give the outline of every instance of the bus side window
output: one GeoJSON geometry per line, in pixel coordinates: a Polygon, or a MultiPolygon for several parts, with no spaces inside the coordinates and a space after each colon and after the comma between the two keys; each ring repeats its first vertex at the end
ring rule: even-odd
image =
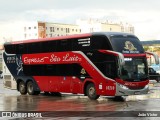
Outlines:
{"type": "Polygon", "coordinates": [[[57,66],[57,72],[59,76],[72,76],[73,74],[73,68],[71,64],[61,64],[57,66]]]}
{"type": "Polygon", "coordinates": [[[32,75],[32,72],[31,67],[33,66],[27,65],[23,65],[23,71],[25,75],[32,75]]]}
{"type": "Polygon", "coordinates": [[[50,41],[46,42],[42,42],[41,47],[42,45],[41,50],[41,51],[46,52],[55,52],[57,47],[57,41],[50,41]]]}
{"type": "Polygon", "coordinates": [[[57,47],[58,45],[57,50],[58,51],[71,51],[72,45],[71,41],[69,40],[61,40],[57,42],[57,47]]]}
{"type": "Polygon", "coordinates": [[[111,46],[109,42],[108,44],[109,39],[108,41],[108,37],[107,39],[106,36],[93,36],[92,39],[91,45],[92,49],[96,49],[94,50],[100,49],[111,50],[111,46]]]}
{"type": "Polygon", "coordinates": [[[16,52],[16,45],[8,45],[6,46],[5,47],[5,51],[10,54],[15,54],[16,52]]]}
{"type": "Polygon", "coordinates": [[[43,72],[45,72],[42,74],[46,75],[51,76],[56,76],[57,74],[57,65],[45,65],[44,70],[43,72]]]}
{"type": "Polygon", "coordinates": [[[16,53],[19,54],[27,53],[27,46],[26,48],[27,44],[19,44],[17,45],[16,46],[16,53]]]}
{"type": "Polygon", "coordinates": [[[30,76],[34,76],[32,75],[36,76],[40,76],[44,75],[43,65],[23,65],[24,70],[23,68],[24,72],[24,74],[30,76]]]}
{"type": "MultiPolygon", "coordinates": [[[[32,43],[28,44],[28,53],[40,53],[41,51],[41,43],[32,43]],[[36,49],[35,50],[35,48],[36,48],[36,49]]],[[[27,45],[27,44],[26,43],[26,45],[27,45]]]]}
{"type": "Polygon", "coordinates": [[[73,67],[73,76],[77,76],[78,77],[82,76],[89,77],[89,75],[85,69],[81,66],[78,64],[74,64],[72,65],[73,67]]]}
{"type": "Polygon", "coordinates": [[[106,76],[107,76],[111,78],[115,78],[117,74],[116,72],[115,74],[116,69],[116,66],[114,62],[112,62],[114,63],[110,62],[104,65],[107,67],[105,67],[106,69],[106,76]]]}
{"type": "Polygon", "coordinates": [[[72,51],[77,51],[79,49],[78,42],[77,43],[78,39],[73,39],[71,40],[72,44],[72,51]]]}
{"type": "Polygon", "coordinates": [[[56,73],[57,71],[56,75],[61,76],[78,76],[78,78],[81,74],[81,71],[82,67],[78,64],[58,64],[60,65],[56,65],[56,73]]]}

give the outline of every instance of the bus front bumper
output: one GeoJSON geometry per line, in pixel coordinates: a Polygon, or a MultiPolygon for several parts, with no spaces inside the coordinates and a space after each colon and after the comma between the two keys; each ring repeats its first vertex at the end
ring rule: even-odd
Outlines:
{"type": "Polygon", "coordinates": [[[116,92],[115,96],[122,96],[135,95],[147,94],[149,90],[149,85],[146,85],[144,88],[140,89],[136,89],[132,90],[134,89],[129,89],[128,87],[118,83],[116,83],[116,92]]]}

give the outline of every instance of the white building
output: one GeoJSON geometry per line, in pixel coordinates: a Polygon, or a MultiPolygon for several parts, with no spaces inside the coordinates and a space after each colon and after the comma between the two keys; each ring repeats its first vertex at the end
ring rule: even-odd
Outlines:
{"type": "Polygon", "coordinates": [[[72,34],[77,34],[81,33],[81,30],[78,25],[68,24],[57,23],[41,22],[38,21],[36,22],[27,23],[24,28],[24,39],[31,39],[44,38],[49,37],[64,36],[72,34]]]}
{"type": "Polygon", "coordinates": [[[79,26],[82,31],[82,33],[97,32],[105,31],[108,32],[123,32],[130,33],[134,34],[134,27],[132,25],[125,23],[126,24],[122,23],[115,23],[106,21],[98,20],[88,19],[90,20],[84,20],[80,19],[76,21],[77,25],[79,25],[79,26]]]}

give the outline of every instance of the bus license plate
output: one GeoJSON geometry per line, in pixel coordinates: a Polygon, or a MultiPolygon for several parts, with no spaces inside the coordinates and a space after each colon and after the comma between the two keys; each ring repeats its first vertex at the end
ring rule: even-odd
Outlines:
{"type": "Polygon", "coordinates": [[[135,95],[139,95],[140,93],[140,91],[138,91],[134,92],[135,95]]]}

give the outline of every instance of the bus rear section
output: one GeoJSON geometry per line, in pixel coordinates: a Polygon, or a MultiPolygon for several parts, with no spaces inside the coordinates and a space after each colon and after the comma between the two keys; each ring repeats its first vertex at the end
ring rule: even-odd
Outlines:
{"type": "Polygon", "coordinates": [[[4,60],[7,66],[11,73],[14,77],[17,82],[17,89],[22,95],[27,93],[31,95],[39,94],[42,90],[43,92],[54,94],[62,92],[87,95],[91,99],[97,99],[100,95],[109,96],[121,96],[141,94],[147,94],[149,89],[148,88],[148,70],[146,58],[146,54],[143,49],[138,39],[133,35],[121,33],[94,33],[90,34],[86,34],[60,37],[56,38],[44,39],[37,40],[36,42],[32,40],[22,42],[8,43],[5,44],[4,60]],[[15,57],[13,62],[8,61],[10,56],[15,57]],[[48,49],[45,45],[49,45],[48,49]],[[59,45],[58,48],[54,46],[59,45]],[[10,50],[9,46],[13,48],[10,50]]]}

